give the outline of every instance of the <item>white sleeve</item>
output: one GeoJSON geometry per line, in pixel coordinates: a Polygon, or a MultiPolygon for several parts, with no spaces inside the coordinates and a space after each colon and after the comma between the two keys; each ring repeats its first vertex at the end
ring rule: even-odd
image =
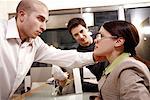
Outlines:
{"type": "Polygon", "coordinates": [[[53,47],[51,47],[44,43],[42,43],[39,47],[36,53],[35,60],[36,61],[46,63],[57,65],[63,67],[73,67],[71,68],[78,67],[82,67],[86,65],[89,65],[94,63],[93,56],[93,52],[88,52],[84,53],[78,52],[75,50],[64,50],[56,49],[53,47]]]}

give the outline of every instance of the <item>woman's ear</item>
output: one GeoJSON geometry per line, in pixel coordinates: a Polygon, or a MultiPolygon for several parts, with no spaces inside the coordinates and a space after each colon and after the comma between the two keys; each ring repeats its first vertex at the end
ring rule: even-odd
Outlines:
{"type": "Polygon", "coordinates": [[[116,41],[115,47],[119,47],[124,45],[125,39],[123,37],[119,37],[116,41]]]}

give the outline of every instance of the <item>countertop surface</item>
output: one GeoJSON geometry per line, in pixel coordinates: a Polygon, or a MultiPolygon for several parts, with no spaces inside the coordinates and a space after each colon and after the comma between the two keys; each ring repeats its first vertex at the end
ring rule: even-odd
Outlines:
{"type": "Polygon", "coordinates": [[[32,90],[22,95],[18,96],[17,96],[11,100],[89,100],[89,96],[93,95],[97,95],[99,94],[95,92],[91,93],[93,92],[86,92],[78,94],[70,94],[58,96],[51,95],[52,93],[52,86],[48,84],[44,83],[41,84],[31,89],[32,90]]]}

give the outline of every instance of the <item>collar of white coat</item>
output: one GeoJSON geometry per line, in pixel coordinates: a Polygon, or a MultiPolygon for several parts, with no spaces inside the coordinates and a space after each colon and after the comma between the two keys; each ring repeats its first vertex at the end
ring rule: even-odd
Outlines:
{"type": "MultiPolygon", "coordinates": [[[[6,39],[11,39],[15,38],[20,44],[21,42],[21,38],[20,38],[17,26],[15,17],[14,17],[10,19],[9,18],[7,25],[6,35],[6,39]]],[[[33,40],[34,39],[29,39],[28,43],[31,44],[33,40]]]]}

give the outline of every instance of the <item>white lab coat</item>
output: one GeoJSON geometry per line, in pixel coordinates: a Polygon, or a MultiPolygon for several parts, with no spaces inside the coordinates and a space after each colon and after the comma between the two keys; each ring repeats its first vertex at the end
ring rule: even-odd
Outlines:
{"type": "Polygon", "coordinates": [[[92,53],[79,53],[74,50],[61,50],[50,47],[46,44],[44,43],[40,37],[35,38],[37,39],[32,39],[28,41],[21,44],[21,39],[20,39],[16,25],[16,23],[15,18],[13,18],[8,21],[0,22],[0,80],[0,100],[6,100],[10,98],[14,93],[21,83],[29,70],[31,66],[34,61],[39,62],[53,64],[64,67],[74,67],[78,66],[82,67],[82,66],[94,63],[92,55],[92,53]]]}

